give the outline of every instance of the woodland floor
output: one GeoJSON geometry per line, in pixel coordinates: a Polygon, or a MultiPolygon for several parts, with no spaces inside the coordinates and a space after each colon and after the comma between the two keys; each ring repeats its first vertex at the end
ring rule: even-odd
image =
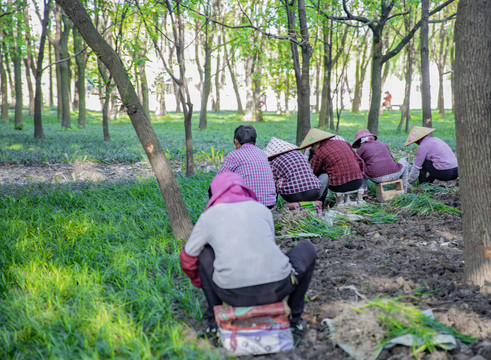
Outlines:
{"type": "MultiPolygon", "coordinates": [[[[328,329],[320,323],[323,319],[336,317],[348,303],[360,301],[365,297],[370,300],[379,297],[401,297],[424,309],[432,309],[436,319],[460,332],[480,339],[470,346],[459,342],[458,348],[448,352],[439,351],[422,355],[423,359],[491,360],[491,294],[481,293],[477,287],[463,284],[463,247],[461,215],[448,213],[431,213],[427,215],[403,216],[394,224],[374,224],[359,222],[352,223],[352,232],[334,241],[328,238],[311,238],[317,249],[318,258],[314,275],[307,295],[310,300],[306,305],[304,316],[308,326],[295,349],[278,354],[250,357],[255,360],[270,359],[350,359],[345,352],[331,343],[328,329]]],[[[130,165],[110,165],[76,162],[72,164],[58,164],[38,166],[26,166],[18,165],[0,166],[0,183],[22,184],[33,181],[64,182],[79,180],[114,180],[122,178],[128,179],[153,175],[147,162],[130,165]]],[[[384,350],[378,359],[413,359],[411,348],[396,346],[389,351],[384,350]]],[[[434,195],[434,199],[454,207],[462,209],[458,190],[454,193],[434,195]]],[[[294,245],[292,240],[279,240],[280,247],[285,250],[294,245]]],[[[359,340],[359,334],[353,330],[353,342],[359,340]]],[[[368,196],[367,202],[376,203],[376,199],[368,196]]],[[[201,326],[196,324],[189,322],[189,326],[201,326]]],[[[174,167],[179,169],[179,164],[175,162],[174,167]]],[[[365,328],[370,324],[359,324],[365,328]]]]}

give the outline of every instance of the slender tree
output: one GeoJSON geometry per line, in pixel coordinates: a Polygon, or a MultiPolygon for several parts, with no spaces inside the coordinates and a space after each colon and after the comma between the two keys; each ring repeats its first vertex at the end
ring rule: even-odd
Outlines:
{"type": "Polygon", "coordinates": [[[23,55],[22,50],[25,46],[22,34],[23,20],[20,12],[16,12],[16,24],[12,23],[14,30],[12,33],[13,39],[12,58],[14,70],[15,92],[15,103],[14,126],[15,130],[22,130],[24,125],[23,124],[23,92],[22,69],[22,59],[23,55]]]}
{"type": "MultiPolygon", "coordinates": [[[[369,3],[373,6],[377,6],[379,10],[370,18],[352,13],[347,4],[347,0],[343,0],[343,9],[346,15],[344,16],[332,16],[318,9],[323,15],[331,19],[342,21],[348,21],[353,20],[366,25],[372,31],[372,49],[370,90],[371,88],[370,107],[368,114],[367,127],[374,135],[378,133],[379,114],[381,102],[381,91],[382,68],[385,63],[399,53],[414,35],[421,25],[422,21],[420,19],[413,27],[395,46],[385,53],[383,51],[383,39],[386,26],[390,20],[397,16],[408,15],[405,13],[399,13],[391,14],[396,4],[396,0],[380,0],[380,3],[369,3]]],[[[433,16],[455,0],[448,0],[429,11],[428,15],[433,16]]]]}
{"type": "Polygon", "coordinates": [[[134,88],[129,78],[128,73],[119,57],[97,31],[85,9],[79,0],[57,0],[57,2],[71,19],[86,42],[106,66],[112,75],[119,91],[124,108],[125,107],[156,176],[159,186],[167,208],[172,229],[176,237],[187,240],[192,230],[192,224],[178,185],[161,145],[137,96],[134,88]]]}
{"type": "Polygon", "coordinates": [[[4,64],[5,66],[4,58],[6,47],[4,41],[4,34],[2,30],[0,30],[0,81],[1,103],[1,119],[7,123],[9,122],[8,107],[9,109],[8,96],[8,80],[7,75],[4,64]]]}
{"type": "Polygon", "coordinates": [[[420,36],[420,45],[421,67],[421,85],[422,107],[422,126],[427,127],[432,127],[431,100],[431,90],[429,68],[429,41],[428,36],[429,30],[429,0],[422,0],[422,10],[420,36]]]}
{"type": "Polygon", "coordinates": [[[24,30],[24,40],[26,47],[26,52],[23,58],[24,65],[25,71],[25,79],[26,79],[29,98],[29,104],[28,108],[30,117],[34,115],[34,90],[32,82],[31,72],[34,76],[35,72],[35,67],[33,55],[35,47],[33,45],[33,40],[31,34],[30,16],[29,11],[26,5],[23,10],[23,20],[25,25],[24,30]]]}
{"type": "Polygon", "coordinates": [[[44,51],[50,18],[51,0],[44,0],[44,14],[42,18],[42,22],[41,33],[38,56],[36,61],[35,82],[35,89],[34,112],[34,138],[46,138],[43,131],[42,120],[42,105],[43,101],[42,92],[42,76],[43,70],[42,68],[44,55],[44,51]]]}
{"type": "Polygon", "coordinates": [[[442,21],[438,30],[436,30],[434,25],[434,38],[432,42],[432,58],[437,67],[438,73],[438,98],[437,105],[440,117],[444,117],[445,115],[444,81],[445,71],[450,52],[452,48],[452,42],[453,32],[452,28],[453,22],[442,21]]]}
{"type": "MultiPolygon", "coordinates": [[[[184,48],[185,50],[184,23],[184,19],[180,1],[165,0],[163,4],[165,13],[163,16],[168,16],[172,30],[172,41],[175,47],[175,58],[176,72],[171,68],[172,62],[168,62],[164,56],[164,54],[157,41],[157,37],[155,34],[163,31],[155,21],[153,24],[153,28],[149,26],[148,22],[145,22],[147,31],[151,36],[154,45],[167,73],[171,78],[178,91],[179,101],[183,109],[184,117],[185,140],[186,154],[186,176],[194,176],[194,160],[192,138],[192,129],[191,125],[193,106],[186,76],[185,59],[184,48]]],[[[156,10],[160,13],[162,9],[158,7],[150,9],[146,9],[139,7],[140,13],[144,16],[146,10],[154,14],[156,10]]]]}
{"type": "Polygon", "coordinates": [[[70,84],[69,77],[68,58],[69,58],[68,45],[69,36],[73,25],[72,21],[63,13],[61,17],[63,25],[60,42],[59,55],[60,60],[65,60],[60,62],[59,66],[60,72],[60,89],[61,93],[58,95],[61,99],[62,109],[62,127],[67,129],[71,128],[70,103],[70,84]]]}
{"type": "Polygon", "coordinates": [[[73,27],[73,45],[74,53],[77,54],[75,58],[77,69],[77,78],[78,100],[78,125],[81,129],[86,127],[86,88],[85,84],[86,80],[86,74],[85,76],[87,61],[87,54],[82,50],[84,49],[82,37],[78,33],[77,27],[73,27]]]}
{"type": "Polygon", "coordinates": [[[309,130],[311,125],[310,120],[310,59],[313,51],[308,30],[308,25],[305,0],[281,0],[285,8],[290,39],[293,67],[295,75],[297,88],[297,107],[298,111],[297,118],[297,123],[296,142],[300,144],[309,130]],[[299,54],[300,49],[301,61],[299,54]]]}
{"type": "Polygon", "coordinates": [[[212,5],[209,0],[207,0],[205,6],[205,11],[206,17],[204,21],[203,33],[204,47],[204,62],[201,81],[202,85],[201,94],[201,105],[199,123],[199,129],[203,130],[207,128],[207,106],[209,97],[211,90],[211,58],[213,42],[216,27],[215,24],[211,24],[207,17],[210,16],[212,5]]]}
{"type": "Polygon", "coordinates": [[[365,31],[361,37],[357,37],[357,42],[358,40],[356,55],[355,77],[354,92],[352,106],[351,110],[354,114],[360,112],[361,103],[363,92],[363,85],[365,80],[366,74],[366,70],[370,59],[368,51],[368,43],[367,39],[368,31],[365,31]]]}

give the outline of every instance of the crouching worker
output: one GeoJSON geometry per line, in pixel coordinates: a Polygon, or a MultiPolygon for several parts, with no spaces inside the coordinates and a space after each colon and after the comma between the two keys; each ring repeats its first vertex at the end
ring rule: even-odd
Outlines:
{"type": "Polygon", "coordinates": [[[327,174],[321,174],[318,179],[314,174],[310,165],[306,157],[298,151],[299,147],[277,138],[273,136],[264,151],[268,157],[273,174],[277,192],[287,203],[306,201],[325,200],[328,189],[328,178],[327,174]]]}
{"type": "Polygon", "coordinates": [[[203,214],[199,218],[185,247],[180,254],[181,267],[191,280],[192,284],[203,290],[208,305],[204,315],[208,325],[206,333],[212,337],[217,330],[213,307],[224,303],[237,307],[263,305],[280,301],[288,296],[288,304],[291,310],[291,326],[302,331],[304,322],[300,319],[304,309],[304,298],[313,274],[316,258],[315,247],[308,241],[301,242],[284,255],[275,242],[273,217],[267,207],[258,202],[252,190],[245,186],[241,177],[235,173],[223,172],[213,179],[210,186],[212,194],[203,214]]]}
{"type": "Polygon", "coordinates": [[[447,181],[457,179],[458,175],[458,164],[456,156],[448,145],[442,140],[436,137],[428,136],[436,129],[417,126],[413,126],[404,145],[405,147],[415,142],[418,146],[415,157],[414,164],[409,173],[409,183],[412,184],[419,178],[419,185],[426,183],[433,183],[435,179],[442,181],[447,181]]]}
{"type": "Polygon", "coordinates": [[[356,132],[355,139],[352,145],[353,148],[357,149],[357,154],[361,157],[365,164],[365,173],[370,180],[376,183],[381,183],[398,179],[402,179],[404,192],[406,193],[408,188],[408,179],[409,163],[403,158],[396,162],[393,157],[388,146],[384,143],[377,140],[377,136],[373,134],[367,129],[361,129],[356,132]]]}

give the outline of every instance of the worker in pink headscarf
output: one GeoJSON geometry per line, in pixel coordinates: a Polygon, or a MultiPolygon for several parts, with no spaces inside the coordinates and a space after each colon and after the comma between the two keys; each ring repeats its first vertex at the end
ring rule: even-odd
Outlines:
{"type": "Polygon", "coordinates": [[[192,284],[203,290],[208,306],[204,315],[208,325],[206,332],[211,336],[217,331],[213,307],[224,302],[232,306],[251,306],[268,304],[280,301],[288,296],[288,304],[291,310],[291,327],[302,331],[304,323],[301,319],[304,307],[304,297],[313,274],[316,258],[315,247],[308,241],[300,242],[285,254],[281,250],[276,244],[273,217],[270,210],[258,201],[253,191],[246,186],[240,175],[230,172],[222,172],[211,181],[211,197],[204,212],[197,221],[190,237],[180,255],[181,267],[191,280],[192,284]]]}

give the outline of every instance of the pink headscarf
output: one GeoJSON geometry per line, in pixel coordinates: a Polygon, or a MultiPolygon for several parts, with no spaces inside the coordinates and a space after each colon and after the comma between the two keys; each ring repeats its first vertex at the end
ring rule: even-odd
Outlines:
{"type": "Polygon", "coordinates": [[[206,210],[213,205],[220,203],[229,203],[247,201],[252,200],[257,201],[257,198],[254,192],[245,185],[241,176],[235,173],[229,172],[225,172],[221,173],[214,177],[211,183],[211,191],[212,195],[205,209],[206,210]]]}

